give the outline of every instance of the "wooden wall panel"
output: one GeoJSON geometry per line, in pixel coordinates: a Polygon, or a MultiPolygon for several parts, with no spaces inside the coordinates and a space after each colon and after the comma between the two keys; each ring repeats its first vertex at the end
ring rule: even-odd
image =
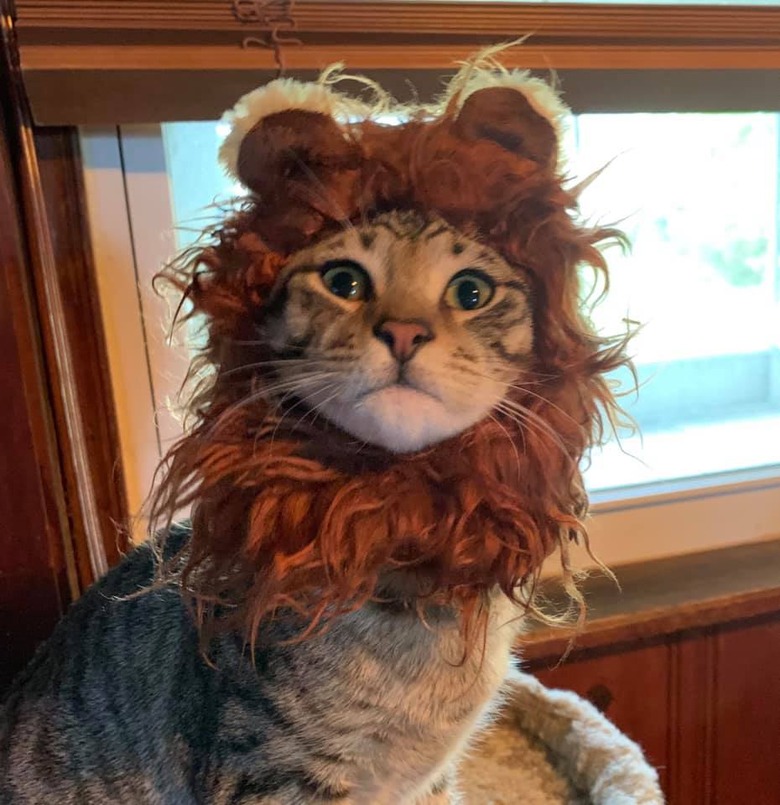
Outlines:
{"type": "Polygon", "coordinates": [[[669,751],[670,707],[669,646],[661,644],[647,647],[589,657],[570,664],[564,664],[556,668],[536,670],[535,675],[547,686],[572,690],[592,702],[625,733],[642,746],[648,759],[658,769],[662,787],[667,788],[667,771],[670,759],[669,751]]]}
{"type": "Polygon", "coordinates": [[[70,595],[62,538],[66,520],[65,504],[59,474],[52,418],[46,402],[46,388],[41,362],[30,289],[27,280],[26,258],[14,186],[14,176],[7,142],[4,110],[0,109],[0,312],[0,399],[3,403],[0,418],[0,605],[0,692],[27,659],[38,642],[49,634],[70,595]]]}
{"type": "Polygon", "coordinates": [[[715,694],[716,725],[714,756],[714,796],[712,802],[716,805],[777,805],[780,801],[780,613],[754,623],[721,628],[714,639],[717,669],[717,688],[715,694]]]}
{"type": "Polygon", "coordinates": [[[716,669],[715,646],[711,631],[700,630],[672,640],[670,647],[670,701],[668,795],[669,805],[686,805],[712,803],[713,752],[715,736],[715,711],[716,669]]]}
{"type": "Polygon", "coordinates": [[[37,643],[46,638],[69,602],[119,557],[122,546],[115,525],[126,520],[121,471],[94,279],[86,234],[79,162],[74,130],[41,131],[32,127],[22,82],[9,0],[0,1],[0,402],[0,690],[29,658],[37,643]]]}

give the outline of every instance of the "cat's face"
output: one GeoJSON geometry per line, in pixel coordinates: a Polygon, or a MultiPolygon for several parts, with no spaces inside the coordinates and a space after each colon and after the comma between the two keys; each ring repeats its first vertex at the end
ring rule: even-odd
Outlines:
{"type": "Polygon", "coordinates": [[[277,397],[295,398],[300,415],[315,410],[358,439],[398,452],[415,451],[462,432],[491,413],[522,375],[532,350],[532,317],[527,286],[516,270],[492,250],[454,230],[439,218],[422,219],[411,212],[392,212],[329,237],[294,255],[280,278],[265,326],[272,349],[282,360],[277,365],[277,397]]]}

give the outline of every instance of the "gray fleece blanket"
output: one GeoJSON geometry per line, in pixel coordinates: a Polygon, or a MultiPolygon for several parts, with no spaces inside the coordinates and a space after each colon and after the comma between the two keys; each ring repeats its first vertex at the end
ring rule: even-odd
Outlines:
{"type": "Polygon", "coordinates": [[[661,805],[664,801],[656,772],[646,761],[640,748],[625,736],[589,703],[571,692],[547,689],[531,676],[516,674],[509,702],[500,721],[474,745],[462,766],[460,776],[461,790],[467,805],[661,805]]]}

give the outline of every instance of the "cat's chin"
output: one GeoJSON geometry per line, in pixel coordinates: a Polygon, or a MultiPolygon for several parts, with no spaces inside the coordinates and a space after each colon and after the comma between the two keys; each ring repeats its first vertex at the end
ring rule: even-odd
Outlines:
{"type": "Polygon", "coordinates": [[[396,453],[406,453],[418,451],[451,437],[465,430],[482,417],[455,414],[446,408],[443,402],[431,395],[409,386],[395,384],[370,393],[351,405],[338,400],[321,407],[326,417],[353,436],[363,441],[379,446],[396,453]]]}

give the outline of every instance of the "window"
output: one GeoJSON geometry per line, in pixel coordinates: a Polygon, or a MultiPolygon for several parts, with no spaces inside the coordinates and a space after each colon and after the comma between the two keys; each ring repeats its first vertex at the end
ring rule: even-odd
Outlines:
{"type": "Polygon", "coordinates": [[[582,204],[585,215],[620,219],[634,247],[629,255],[610,253],[611,283],[607,297],[594,311],[595,322],[603,332],[616,332],[625,318],[639,322],[642,328],[632,344],[640,383],[639,395],[626,398],[625,407],[641,427],[641,437],[623,433],[621,446],[614,441],[594,457],[589,479],[592,489],[606,489],[780,464],[780,255],[778,244],[780,173],[779,115],[766,113],[719,114],[662,114],[580,115],[569,132],[575,175],[584,176],[614,160],[583,194],[582,204]]]}
{"type": "MultiPolygon", "coordinates": [[[[716,114],[584,114],[572,119],[567,133],[571,175],[581,178],[605,168],[581,196],[584,215],[607,222],[618,221],[633,241],[633,253],[610,252],[611,289],[594,311],[594,323],[606,333],[624,328],[626,318],[645,324],[633,344],[641,385],[639,396],[625,398],[625,408],[638,422],[642,435],[625,434],[594,454],[586,478],[596,501],[595,544],[604,561],[616,563],[766,536],[780,529],[780,503],[777,489],[780,460],[780,332],[778,240],[780,124],[775,113],[716,114]],[[750,510],[746,523],[737,519],[750,510]]],[[[145,321],[144,342],[150,382],[142,404],[128,403],[144,434],[135,440],[136,501],[140,500],[160,452],[179,434],[179,423],[163,409],[176,392],[187,361],[185,349],[168,350],[161,322],[167,313],[148,288],[150,277],[175,250],[191,243],[207,220],[215,217],[214,201],[231,197],[239,190],[223,176],[215,158],[220,138],[217,123],[204,121],[123,128],[119,137],[89,132],[84,139],[87,161],[98,159],[97,150],[115,149],[115,179],[122,183],[128,202],[133,279],[138,278],[145,321]],[[151,407],[157,411],[153,434],[141,415],[151,407]]]]}
{"type": "MultiPolygon", "coordinates": [[[[339,58],[401,94],[408,79],[425,95],[436,90],[440,74],[483,42],[533,30],[537,34],[508,58],[511,65],[558,71],[568,104],[578,113],[568,132],[572,174],[581,178],[608,165],[581,197],[584,214],[622,225],[634,243],[631,256],[609,253],[613,288],[593,313],[596,326],[612,333],[628,318],[644,323],[634,345],[642,390],[624,402],[641,427],[641,437],[625,433],[595,454],[586,478],[595,502],[594,545],[611,565],[780,534],[780,454],[778,204],[780,63],[778,2],[745,3],[647,2],[446,3],[414,1],[382,5],[381,29],[372,29],[379,3],[365,0],[349,16],[328,14],[327,3],[296,3],[297,32],[304,45],[287,50],[292,70],[313,70],[339,58]]],[[[100,15],[85,11],[77,23],[83,34],[63,44],[58,38],[59,17],[20,0],[22,54],[34,112],[43,123],[83,123],[87,186],[109,338],[114,340],[115,378],[134,500],[140,502],[159,454],[178,431],[178,423],[161,409],[176,389],[187,355],[164,349],[164,309],[148,289],[152,273],[205,223],[202,211],[217,197],[233,194],[214,160],[220,135],[212,121],[231,98],[274,75],[271,52],[241,48],[241,37],[254,31],[235,24],[221,4],[206,4],[185,19],[162,6],[152,22],[141,0],[108,3],[100,15]],[[94,127],[105,120],[122,122],[120,130],[94,127]],[[143,120],[201,121],[138,125],[143,120]],[[139,37],[148,21],[156,35],[139,37]],[[125,213],[122,232],[117,231],[120,207],[125,213]]]]}
{"type": "MultiPolygon", "coordinates": [[[[578,115],[571,120],[566,147],[572,176],[582,178],[604,167],[604,171],[586,190],[581,201],[585,218],[619,220],[634,246],[628,256],[612,250],[610,291],[593,312],[597,326],[606,334],[622,331],[626,318],[642,324],[633,344],[640,384],[639,394],[626,397],[623,407],[639,424],[640,434],[623,433],[595,456],[587,478],[592,489],[601,490],[780,464],[780,259],[778,237],[780,174],[780,130],[776,113],[666,114],[578,115]]],[[[189,244],[213,200],[241,192],[222,176],[215,159],[220,133],[212,122],[165,124],[162,129],[176,225],[179,248],[189,244]]],[[[633,383],[627,373],[617,379],[625,388],[633,383]]]]}

